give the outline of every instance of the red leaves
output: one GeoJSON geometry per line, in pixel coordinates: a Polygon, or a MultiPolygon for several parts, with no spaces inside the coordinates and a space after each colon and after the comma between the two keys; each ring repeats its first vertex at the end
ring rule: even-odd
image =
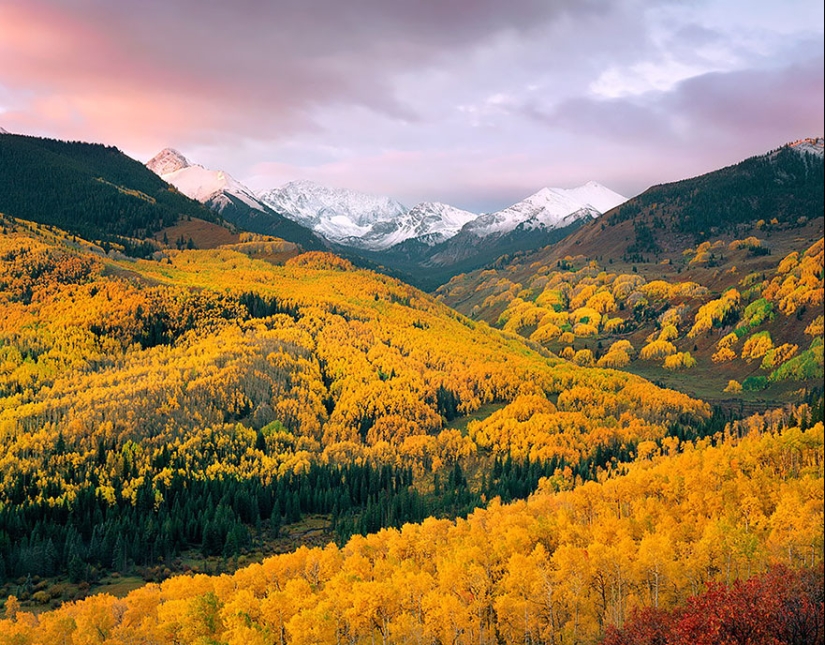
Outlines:
{"type": "Polygon", "coordinates": [[[825,641],[825,607],[823,603],[823,567],[816,570],[792,571],[784,567],[775,567],[766,573],[744,581],[737,581],[730,585],[711,583],[704,594],[690,598],[686,606],[669,612],[649,608],[636,612],[621,630],[610,629],[603,645],[822,645],[825,641]]]}

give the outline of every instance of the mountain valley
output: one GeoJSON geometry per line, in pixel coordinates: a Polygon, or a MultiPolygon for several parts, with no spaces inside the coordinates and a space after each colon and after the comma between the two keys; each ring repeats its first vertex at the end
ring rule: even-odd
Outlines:
{"type": "Polygon", "coordinates": [[[807,139],[692,179],[653,187],[629,200],[592,181],[573,189],[545,188],[500,212],[478,215],[431,202],[409,209],[394,201],[301,182],[257,195],[223,172],[207,170],[168,148],[144,166],[111,147],[0,134],[0,475],[0,645],[55,643],[455,643],[605,643],[713,642],[721,629],[803,634],[801,642],[821,643],[823,560],[823,296],[823,141],[807,139]]]}

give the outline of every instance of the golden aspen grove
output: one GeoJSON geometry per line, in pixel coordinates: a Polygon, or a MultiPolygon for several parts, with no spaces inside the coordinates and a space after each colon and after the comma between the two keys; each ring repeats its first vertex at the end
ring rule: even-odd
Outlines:
{"type": "Polygon", "coordinates": [[[375,645],[825,645],[825,401],[823,397],[823,218],[809,206],[821,201],[821,158],[784,149],[695,180],[654,187],[536,251],[516,251],[453,277],[429,294],[381,271],[402,275],[372,258],[327,247],[312,232],[277,214],[232,207],[239,220],[266,228],[253,233],[196,203],[114,148],[2,134],[0,183],[0,251],[0,645],[375,645]],[[67,208],[56,190],[13,192],[27,174],[68,184],[67,208]],[[730,201],[716,184],[733,173],[747,198],[730,201]],[[780,201],[766,174],[796,181],[780,201]],[[751,205],[776,207],[776,217],[754,220],[751,205]]]}
{"type": "MultiPolygon", "coordinates": [[[[746,579],[777,565],[817,569],[823,561],[822,399],[737,422],[718,417],[707,404],[614,368],[637,351],[620,340],[596,364],[558,359],[539,342],[515,336],[517,299],[509,302],[502,332],[464,317],[413,288],[323,252],[304,253],[277,265],[232,249],[166,251],[156,260],[110,259],[57,230],[6,217],[2,238],[2,410],[0,414],[3,576],[15,581],[0,626],[0,643],[403,643],[595,643],[642,608],[669,609],[702,592],[707,582],[746,579]],[[338,538],[325,547],[303,548],[219,575],[188,573],[146,585],[121,598],[100,592],[41,613],[64,600],[45,582],[51,577],[92,582],[109,571],[144,570],[188,547],[230,559],[254,552],[268,534],[310,512],[333,516],[338,538]]],[[[628,297],[669,298],[674,289],[688,299],[704,292],[698,285],[671,285],[581,271],[582,285],[545,281],[538,301],[568,301],[571,313],[551,307],[529,318],[593,320],[596,328],[628,297]]],[[[821,253],[821,244],[790,260],[759,289],[765,300],[787,310],[787,296],[812,297],[784,285],[821,253]]],[[[647,346],[667,345],[728,306],[708,301],[694,318],[671,313],[647,346]]],[[[752,341],[742,355],[761,360],[776,347],[752,341]]],[[[821,316],[808,325],[821,339],[821,316]]]]}

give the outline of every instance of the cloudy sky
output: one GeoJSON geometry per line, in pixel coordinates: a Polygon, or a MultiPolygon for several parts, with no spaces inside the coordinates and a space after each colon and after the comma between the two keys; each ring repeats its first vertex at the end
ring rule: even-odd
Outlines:
{"type": "Polygon", "coordinates": [[[545,186],[574,187],[592,178],[629,197],[654,184],[710,171],[799,138],[823,135],[823,12],[821,0],[687,0],[650,2],[641,0],[0,0],[0,125],[13,132],[114,144],[143,162],[168,145],[207,167],[224,169],[256,190],[277,186],[296,178],[392,196],[409,205],[424,200],[444,201],[476,212],[504,207],[545,186]]]}

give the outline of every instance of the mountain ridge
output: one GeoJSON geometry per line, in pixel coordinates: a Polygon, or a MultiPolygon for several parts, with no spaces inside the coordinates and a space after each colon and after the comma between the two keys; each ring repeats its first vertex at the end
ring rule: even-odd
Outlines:
{"type": "Polygon", "coordinates": [[[165,148],[146,163],[146,167],[187,196],[203,204],[237,226],[256,233],[276,236],[300,245],[309,250],[326,248],[326,244],[310,230],[277,212],[259,200],[251,190],[224,171],[208,169],[201,165],[193,163],[175,148],[165,148]]]}
{"type": "Polygon", "coordinates": [[[477,214],[439,202],[422,202],[410,208],[389,197],[322,185],[310,180],[294,180],[280,187],[254,192],[223,171],[210,170],[193,163],[177,150],[167,147],[146,164],[187,195],[204,203],[237,226],[256,232],[273,235],[314,248],[331,248],[357,264],[384,271],[427,290],[434,289],[457,273],[482,266],[505,254],[534,249],[560,240],[567,234],[626,200],[623,196],[594,181],[569,189],[546,187],[498,212],[477,214]],[[306,237],[298,239],[288,231],[270,226],[274,220],[289,223],[316,237],[318,244],[308,244],[306,237]]]}

